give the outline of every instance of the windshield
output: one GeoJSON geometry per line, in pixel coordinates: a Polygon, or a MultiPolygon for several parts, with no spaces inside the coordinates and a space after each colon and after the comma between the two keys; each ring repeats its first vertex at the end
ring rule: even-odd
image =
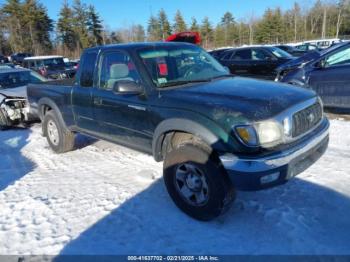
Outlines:
{"type": "Polygon", "coordinates": [[[39,83],[47,81],[47,80],[38,74],[34,72],[28,71],[24,71],[20,72],[12,72],[0,73],[0,89],[14,88],[17,87],[24,86],[30,83],[39,83]]]}
{"type": "Polygon", "coordinates": [[[276,57],[281,58],[292,58],[293,56],[285,51],[279,48],[273,47],[271,47],[270,50],[276,57]]]}
{"type": "Polygon", "coordinates": [[[63,58],[52,58],[48,59],[44,59],[37,62],[38,65],[39,63],[39,66],[44,66],[49,69],[64,68],[65,66],[65,64],[63,58]]]}
{"type": "Polygon", "coordinates": [[[216,60],[202,49],[195,46],[185,46],[181,47],[177,46],[163,46],[161,47],[152,47],[140,50],[139,54],[153,81],[157,87],[166,87],[194,82],[207,81],[223,76],[229,75],[225,68],[219,64],[216,60]]]}

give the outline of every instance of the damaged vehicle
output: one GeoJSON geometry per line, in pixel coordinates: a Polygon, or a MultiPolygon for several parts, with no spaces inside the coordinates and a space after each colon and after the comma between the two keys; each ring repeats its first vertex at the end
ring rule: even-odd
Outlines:
{"type": "Polygon", "coordinates": [[[36,115],[31,113],[27,104],[27,85],[30,83],[39,83],[44,82],[47,80],[35,72],[25,69],[15,69],[10,68],[6,69],[1,69],[0,72],[0,130],[3,130],[13,126],[24,125],[38,118],[36,115]]]}
{"type": "Polygon", "coordinates": [[[285,64],[278,68],[278,74],[275,80],[278,81],[295,85],[314,90],[322,99],[325,107],[346,113],[350,112],[350,73],[350,43],[346,42],[334,46],[323,51],[312,52],[298,59],[285,64]]]}

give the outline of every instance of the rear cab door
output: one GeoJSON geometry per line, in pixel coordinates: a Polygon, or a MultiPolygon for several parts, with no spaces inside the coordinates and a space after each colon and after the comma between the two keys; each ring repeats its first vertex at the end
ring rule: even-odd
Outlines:
{"type": "Polygon", "coordinates": [[[82,58],[80,66],[72,91],[72,98],[73,112],[76,124],[79,129],[87,130],[95,132],[99,131],[98,130],[95,121],[93,112],[92,93],[93,90],[96,85],[96,69],[97,59],[99,51],[96,49],[84,51],[82,58]]]}

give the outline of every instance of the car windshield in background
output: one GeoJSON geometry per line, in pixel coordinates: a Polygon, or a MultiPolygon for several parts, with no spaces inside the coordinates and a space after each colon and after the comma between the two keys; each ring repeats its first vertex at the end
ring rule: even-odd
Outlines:
{"type": "Polygon", "coordinates": [[[34,72],[28,71],[24,71],[20,72],[7,72],[1,73],[0,71],[0,89],[14,88],[17,87],[24,86],[30,83],[39,83],[47,81],[45,78],[34,72]]]}
{"type": "Polygon", "coordinates": [[[166,47],[156,47],[144,49],[139,51],[139,55],[147,69],[153,81],[157,87],[167,87],[190,83],[205,81],[209,81],[215,78],[223,77],[229,75],[225,68],[221,65],[211,56],[202,49],[196,46],[174,47],[168,46],[166,47]]]}
{"type": "Polygon", "coordinates": [[[40,66],[44,66],[48,68],[61,68],[65,67],[65,64],[63,58],[49,58],[51,59],[46,59],[42,60],[40,64],[42,65],[40,66]]]}
{"type": "Polygon", "coordinates": [[[288,58],[288,59],[293,57],[292,55],[285,51],[279,48],[273,47],[271,47],[270,50],[276,57],[281,58],[288,58]]]}

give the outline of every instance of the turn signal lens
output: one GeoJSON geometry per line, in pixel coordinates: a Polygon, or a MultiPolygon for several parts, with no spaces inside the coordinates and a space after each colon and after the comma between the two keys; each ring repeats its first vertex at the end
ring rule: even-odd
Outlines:
{"type": "Polygon", "coordinates": [[[258,141],[257,136],[255,130],[252,126],[238,126],[237,128],[236,126],[236,131],[240,139],[246,144],[250,146],[256,146],[258,145],[258,141]]]}

